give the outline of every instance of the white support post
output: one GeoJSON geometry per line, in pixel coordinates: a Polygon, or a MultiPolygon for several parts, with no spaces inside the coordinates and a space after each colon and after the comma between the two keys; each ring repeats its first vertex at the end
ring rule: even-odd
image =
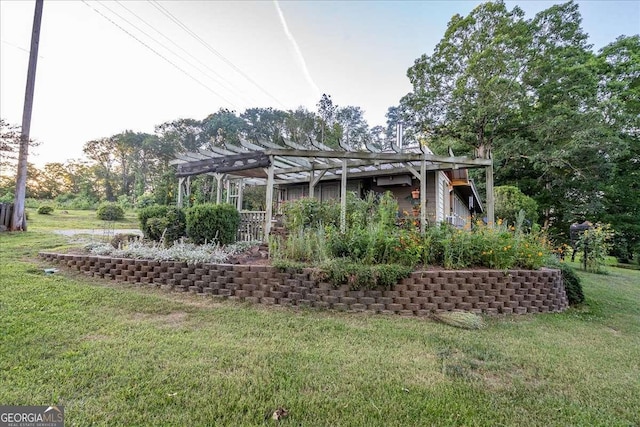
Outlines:
{"type": "Polygon", "coordinates": [[[216,204],[221,204],[222,200],[222,182],[223,174],[216,174],[213,176],[215,176],[217,184],[216,193],[216,204]]]}
{"type": "Polygon", "coordinates": [[[274,176],[274,165],[273,156],[269,156],[270,165],[268,167],[267,174],[266,197],[266,211],[264,229],[264,241],[268,242],[273,214],[273,198],[274,176]]]}
{"type": "Polygon", "coordinates": [[[315,186],[314,181],[315,173],[314,169],[311,169],[310,171],[309,186],[309,198],[314,198],[314,194],[315,186]]]}
{"type": "Polygon", "coordinates": [[[245,179],[241,178],[238,183],[238,192],[237,205],[236,207],[238,211],[241,211],[243,206],[243,198],[244,180],[245,179]]]}
{"type": "Polygon", "coordinates": [[[340,227],[342,233],[346,232],[346,207],[347,185],[347,159],[343,159],[342,162],[341,190],[341,204],[340,227]]]}
{"type": "Polygon", "coordinates": [[[178,189],[177,206],[179,207],[183,207],[183,185],[185,178],[181,176],[178,180],[178,189]]]}

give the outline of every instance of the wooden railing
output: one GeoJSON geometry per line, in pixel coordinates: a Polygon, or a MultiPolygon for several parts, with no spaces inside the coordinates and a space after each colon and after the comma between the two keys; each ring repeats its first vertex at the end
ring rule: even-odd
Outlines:
{"type": "Polygon", "coordinates": [[[13,203],[0,203],[0,231],[9,229],[11,224],[12,219],[13,207],[13,203]]]}
{"type": "Polygon", "coordinates": [[[241,220],[237,236],[237,241],[247,241],[258,240],[262,241],[264,238],[264,228],[266,217],[266,211],[240,211],[240,216],[241,220]]]}
{"type": "Polygon", "coordinates": [[[446,217],[446,221],[447,223],[452,225],[457,228],[464,228],[466,224],[466,219],[457,215],[451,215],[446,217]]]}

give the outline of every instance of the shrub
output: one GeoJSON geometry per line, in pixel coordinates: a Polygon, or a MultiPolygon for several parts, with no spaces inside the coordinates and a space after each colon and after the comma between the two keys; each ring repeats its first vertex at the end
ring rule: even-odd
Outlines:
{"type": "Polygon", "coordinates": [[[186,214],[182,208],[165,206],[150,206],[139,211],[138,216],[140,223],[140,227],[145,237],[155,241],[160,241],[164,235],[164,240],[168,246],[186,235],[186,214]]]}
{"type": "Polygon", "coordinates": [[[272,258],[277,259],[286,259],[294,261],[311,263],[322,262],[330,256],[324,229],[312,230],[308,230],[300,229],[300,230],[292,232],[285,236],[274,236],[269,239],[269,252],[272,258]]]}
{"type": "Polygon", "coordinates": [[[102,203],[97,210],[97,218],[103,220],[110,221],[123,220],[125,213],[122,207],[115,203],[102,203]]]}
{"type": "Polygon", "coordinates": [[[37,213],[40,214],[46,215],[51,214],[54,210],[54,208],[48,205],[43,205],[38,208],[37,213]]]}
{"type": "Polygon", "coordinates": [[[381,264],[374,267],[374,274],[376,278],[376,284],[381,287],[388,289],[392,289],[397,284],[400,279],[407,278],[413,270],[410,266],[394,264],[381,264]]]}
{"type": "Polygon", "coordinates": [[[150,218],[162,218],[166,216],[168,208],[168,206],[153,205],[142,209],[138,211],[138,216],[140,227],[145,237],[153,240],[157,240],[150,235],[150,231],[147,223],[150,218]]]}
{"type": "Polygon", "coordinates": [[[87,210],[96,209],[97,201],[95,198],[88,194],[83,194],[77,195],[73,193],[64,193],[59,195],[55,198],[55,202],[58,209],[72,209],[87,210]]]}
{"type": "Polygon", "coordinates": [[[145,228],[146,232],[144,233],[146,238],[157,242],[163,239],[165,231],[168,227],[169,223],[166,217],[152,217],[147,220],[145,228]]]}
{"type": "Polygon", "coordinates": [[[496,218],[500,218],[511,224],[515,223],[518,215],[520,211],[524,211],[525,219],[531,224],[536,222],[538,217],[537,208],[538,210],[537,202],[532,198],[522,193],[520,189],[514,186],[498,186],[494,188],[495,200],[495,212],[496,218]]]}
{"type": "Polygon", "coordinates": [[[333,225],[337,227],[339,225],[340,211],[340,205],[334,201],[324,202],[314,198],[302,198],[297,200],[288,202],[283,205],[284,222],[287,229],[292,231],[307,228],[318,228],[327,225],[333,225]]]}
{"type": "Polygon", "coordinates": [[[375,289],[381,287],[387,289],[391,289],[400,279],[408,277],[412,271],[411,267],[394,264],[368,265],[351,261],[345,258],[336,258],[323,263],[320,267],[319,279],[326,281],[336,288],[346,284],[348,285],[350,290],[362,290],[375,289]]]}
{"type": "Polygon", "coordinates": [[[0,195],[0,203],[11,203],[14,201],[15,197],[14,193],[12,192],[7,192],[2,195],[0,195]]]}
{"type": "Polygon", "coordinates": [[[236,240],[237,231],[240,223],[240,215],[234,206],[227,204],[203,204],[192,207],[188,210],[186,216],[186,235],[197,244],[216,241],[222,245],[232,243],[236,240]]]}
{"type": "Polygon", "coordinates": [[[584,302],[584,296],[580,278],[576,274],[573,268],[566,264],[560,263],[561,264],[557,267],[561,270],[564,284],[567,295],[568,300],[570,305],[580,304],[580,303],[584,302]]]}
{"type": "Polygon", "coordinates": [[[582,258],[587,271],[598,273],[604,273],[603,267],[607,256],[612,247],[612,241],[614,233],[609,224],[596,224],[596,226],[583,232],[577,244],[577,249],[578,253],[586,254],[586,259],[582,258]]]}
{"type": "Polygon", "coordinates": [[[136,208],[141,209],[149,207],[154,205],[155,203],[155,196],[154,196],[150,194],[143,194],[137,198],[135,206],[136,208]]]}

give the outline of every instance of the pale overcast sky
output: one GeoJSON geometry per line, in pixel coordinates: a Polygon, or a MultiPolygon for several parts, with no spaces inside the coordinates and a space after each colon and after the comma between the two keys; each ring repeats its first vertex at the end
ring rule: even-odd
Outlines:
{"type": "MultiPolygon", "coordinates": [[[[38,165],[81,157],[84,142],[128,130],[153,132],[155,125],[179,118],[201,119],[223,107],[241,112],[250,107],[293,109],[301,105],[313,110],[322,93],[330,94],[336,104],[361,106],[370,125],[385,124],[384,113],[411,89],[405,73],[419,55],[432,52],[453,14],[468,14],[480,1],[256,1],[87,1],[45,0],[42,24],[31,135],[42,143],[29,160],[38,165]]],[[[35,2],[31,0],[0,0],[0,116],[13,124],[21,123],[29,48],[35,2]]],[[[579,1],[584,27],[596,51],[619,36],[640,34],[640,1],[579,1]]],[[[519,4],[528,18],[558,2],[548,1],[507,2],[509,8],[519,4]]]]}

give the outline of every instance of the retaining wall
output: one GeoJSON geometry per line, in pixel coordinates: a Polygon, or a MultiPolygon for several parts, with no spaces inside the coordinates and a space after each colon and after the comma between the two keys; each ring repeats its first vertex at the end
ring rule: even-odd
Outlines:
{"type": "Polygon", "coordinates": [[[330,284],[313,280],[313,269],[306,269],[301,273],[281,272],[272,266],[215,264],[188,265],[184,262],[140,260],[84,255],[50,253],[42,252],[40,256],[63,267],[77,270],[91,276],[176,291],[188,292],[270,305],[301,306],[324,308],[347,311],[367,311],[381,313],[420,316],[439,311],[461,310],[490,314],[515,314],[557,312],[568,308],[568,302],[560,270],[544,269],[537,271],[524,270],[416,271],[396,285],[393,290],[378,290],[350,291],[346,285],[336,289],[330,284]]]}

